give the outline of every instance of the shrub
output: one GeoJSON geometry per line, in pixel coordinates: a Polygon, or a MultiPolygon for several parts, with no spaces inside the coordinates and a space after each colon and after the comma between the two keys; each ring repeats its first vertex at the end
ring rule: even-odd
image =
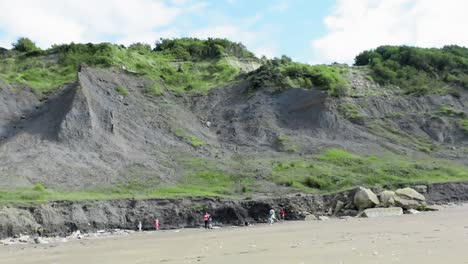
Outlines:
{"type": "Polygon", "coordinates": [[[414,94],[419,95],[431,92],[435,92],[441,89],[448,89],[444,83],[448,83],[454,85],[459,85],[468,88],[468,78],[466,78],[468,71],[468,49],[463,47],[455,46],[446,46],[441,49],[433,48],[421,48],[405,46],[381,46],[376,49],[362,52],[355,59],[355,65],[368,65],[372,70],[372,77],[381,84],[390,84],[397,85],[406,90],[408,94],[414,94]]]}
{"type": "Polygon", "coordinates": [[[324,179],[317,177],[311,176],[307,176],[302,180],[302,184],[310,188],[321,190],[325,190],[329,189],[332,185],[332,183],[328,180],[330,179],[324,179]]]}
{"type": "Polygon", "coordinates": [[[227,55],[235,56],[239,58],[246,58],[255,59],[254,54],[247,50],[244,44],[232,42],[226,39],[214,38],[209,38],[206,40],[202,40],[195,38],[181,38],[177,39],[161,39],[155,43],[154,51],[175,57],[176,59],[185,60],[200,60],[218,58],[227,55]]]}
{"type": "Polygon", "coordinates": [[[32,189],[34,191],[41,192],[45,192],[46,190],[46,189],[42,184],[38,183],[34,185],[32,189]]]}
{"type": "Polygon", "coordinates": [[[248,78],[251,83],[251,91],[256,90],[262,87],[266,88],[273,87],[277,90],[282,90],[290,87],[294,87],[308,89],[319,89],[327,91],[330,95],[339,97],[347,94],[348,84],[342,76],[340,72],[336,67],[323,65],[310,65],[293,62],[288,57],[284,56],[280,59],[275,59],[265,62],[260,68],[253,72],[249,73],[248,78]]]}
{"type": "Polygon", "coordinates": [[[20,52],[32,52],[40,50],[33,41],[28,38],[22,37],[21,37],[14,43],[12,43],[13,49],[20,52]]]}

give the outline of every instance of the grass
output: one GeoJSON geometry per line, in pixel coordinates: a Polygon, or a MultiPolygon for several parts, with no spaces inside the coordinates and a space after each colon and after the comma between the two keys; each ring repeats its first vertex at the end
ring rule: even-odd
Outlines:
{"type": "Polygon", "coordinates": [[[201,197],[233,197],[240,194],[248,193],[252,182],[248,179],[242,176],[237,176],[215,169],[210,170],[205,169],[199,171],[183,175],[177,184],[168,186],[161,186],[157,183],[153,182],[144,182],[134,181],[123,184],[118,184],[110,188],[98,188],[81,191],[58,191],[46,188],[39,184],[29,188],[20,188],[4,190],[0,190],[0,204],[40,204],[56,200],[70,200],[74,201],[93,200],[102,200],[132,198],[139,199],[162,198],[201,197]]]}
{"type": "Polygon", "coordinates": [[[173,128],[172,131],[177,137],[183,140],[192,146],[196,148],[200,147],[204,145],[204,141],[196,136],[194,135],[189,134],[189,133],[181,128],[173,128]]]}
{"type": "MultiPolygon", "coordinates": [[[[391,154],[362,156],[339,149],[328,149],[317,155],[302,156],[301,159],[269,161],[265,164],[271,166],[271,178],[264,179],[289,188],[293,191],[298,191],[306,193],[328,193],[348,189],[360,185],[371,187],[394,188],[415,184],[425,184],[439,182],[468,181],[468,167],[447,161],[432,159],[414,159],[410,157],[391,154]]],[[[111,187],[90,189],[81,191],[62,191],[49,189],[39,184],[28,188],[20,188],[4,190],[0,190],[0,204],[39,204],[55,200],[71,200],[75,201],[92,200],[102,200],[128,198],[142,199],[157,198],[206,197],[223,197],[232,198],[249,196],[262,188],[263,181],[259,181],[254,177],[259,173],[251,174],[242,172],[235,169],[228,172],[222,169],[218,160],[205,159],[187,155],[177,156],[175,158],[187,173],[175,178],[177,181],[171,185],[163,185],[156,180],[133,180],[126,183],[116,184],[111,187]]],[[[264,161],[249,158],[253,164],[264,161]]],[[[243,167],[248,167],[252,164],[243,163],[243,167]]]]}
{"type": "Polygon", "coordinates": [[[159,85],[155,83],[154,83],[146,87],[145,88],[145,92],[150,95],[158,96],[163,94],[163,88],[159,85]]]}
{"type": "MultiPolygon", "coordinates": [[[[203,60],[181,60],[166,52],[156,52],[149,50],[142,50],[126,48],[107,43],[99,44],[74,44],[57,46],[33,55],[19,52],[12,52],[6,57],[0,59],[0,78],[9,83],[21,84],[29,86],[39,95],[44,96],[65,83],[73,82],[76,78],[79,65],[83,63],[95,67],[124,67],[129,71],[134,72],[147,79],[156,83],[164,84],[171,91],[177,94],[186,93],[205,93],[210,89],[233,80],[240,73],[239,69],[229,64],[227,55],[216,58],[207,58],[203,60]]],[[[146,89],[150,95],[159,95],[162,91],[161,86],[153,86],[146,89]]]]}
{"type": "Polygon", "coordinates": [[[127,88],[123,86],[119,85],[118,85],[114,87],[115,91],[116,91],[121,95],[125,96],[128,95],[129,92],[127,88]]]}
{"type": "Polygon", "coordinates": [[[372,155],[366,156],[361,156],[338,149],[329,149],[318,155],[314,156],[309,160],[297,160],[278,162],[272,169],[272,180],[278,184],[286,186],[302,191],[312,193],[337,191],[354,187],[360,185],[372,187],[380,187],[391,188],[414,184],[422,184],[438,182],[460,181],[468,180],[468,167],[462,165],[439,160],[417,160],[406,157],[393,155],[377,156],[372,155]]]}
{"type": "Polygon", "coordinates": [[[468,119],[466,118],[459,120],[459,124],[461,128],[464,132],[465,133],[468,135],[468,119]]]}
{"type": "Polygon", "coordinates": [[[466,113],[465,113],[462,111],[457,110],[449,106],[448,106],[442,105],[437,112],[437,114],[445,116],[453,117],[457,117],[462,118],[466,117],[466,113]]]}
{"type": "Polygon", "coordinates": [[[289,152],[294,153],[292,152],[297,152],[298,148],[298,146],[287,136],[283,134],[279,134],[277,137],[277,143],[279,147],[279,150],[285,152],[289,152]]]}
{"type": "Polygon", "coordinates": [[[362,122],[365,117],[367,117],[366,115],[362,114],[361,113],[356,105],[351,103],[345,103],[338,106],[338,110],[343,116],[345,118],[351,121],[352,122],[362,122]]]}

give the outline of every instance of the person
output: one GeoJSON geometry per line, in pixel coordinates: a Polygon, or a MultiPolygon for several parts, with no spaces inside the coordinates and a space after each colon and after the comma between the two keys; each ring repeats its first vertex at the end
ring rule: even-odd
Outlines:
{"type": "Polygon", "coordinates": [[[269,217],[268,219],[270,224],[271,224],[275,223],[273,222],[276,221],[276,218],[274,209],[271,209],[269,213],[269,217]]]}
{"type": "Polygon", "coordinates": [[[157,218],[154,223],[155,227],[155,230],[159,230],[160,222],[159,224],[159,219],[157,218]]]}
{"type": "Polygon", "coordinates": [[[139,232],[142,232],[142,222],[140,221],[139,220],[138,227],[139,232]]]}
{"type": "Polygon", "coordinates": [[[205,214],[203,218],[204,222],[204,226],[206,230],[208,227],[210,215],[206,212],[205,213],[205,214]]]}
{"type": "Polygon", "coordinates": [[[285,213],[284,209],[281,209],[279,215],[280,213],[280,220],[284,221],[285,219],[285,213]]]}
{"type": "Polygon", "coordinates": [[[211,215],[209,218],[209,223],[208,226],[209,224],[209,229],[213,229],[213,221],[211,215]]]}

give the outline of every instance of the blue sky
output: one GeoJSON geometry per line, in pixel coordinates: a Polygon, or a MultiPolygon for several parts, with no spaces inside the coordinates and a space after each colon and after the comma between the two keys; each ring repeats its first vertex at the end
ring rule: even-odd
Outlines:
{"type": "Polygon", "coordinates": [[[28,36],[44,49],[53,44],[76,42],[99,42],[106,41],[128,45],[134,42],[152,43],[161,37],[166,38],[190,36],[199,38],[216,37],[223,37],[243,43],[258,56],[263,55],[270,57],[286,54],[296,60],[307,63],[324,63],[339,62],[352,63],[354,56],[364,50],[386,44],[399,45],[414,45],[426,47],[440,47],[447,44],[455,44],[468,46],[468,34],[464,34],[468,19],[464,11],[468,9],[467,1],[461,0],[310,0],[200,0],[40,0],[0,0],[0,5],[4,11],[0,17],[0,46],[9,48],[11,43],[21,36],[28,36]]]}

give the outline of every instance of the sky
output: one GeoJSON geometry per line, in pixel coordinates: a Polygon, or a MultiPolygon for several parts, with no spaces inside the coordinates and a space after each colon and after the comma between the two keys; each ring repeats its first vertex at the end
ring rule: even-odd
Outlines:
{"type": "Polygon", "coordinates": [[[161,38],[192,37],[202,38],[213,37],[226,38],[236,42],[241,42],[258,56],[279,57],[284,54],[300,62],[316,64],[337,62],[352,64],[355,56],[364,50],[375,48],[381,45],[408,45],[424,47],[440,47],[451,44],[468,46],[468,34],[466,30],[468,26],[468,1],[461,0],[263,0],[72,0],[0,0],[0,7],[2,11],[0,18],[0,47],[11,48],[11,43],[20,37],[28,37],[43,49],[55,44],[70,43],[109,42],[127,45],[136,42],[152,43],[161,38]]]}

